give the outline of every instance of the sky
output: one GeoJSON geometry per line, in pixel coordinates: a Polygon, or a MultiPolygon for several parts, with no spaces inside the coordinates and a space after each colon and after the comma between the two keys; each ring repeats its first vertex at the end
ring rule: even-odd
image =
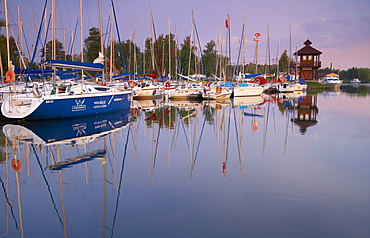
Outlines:
{"type": "MultiPolygon", "coordinates": [[[[136,20],[136,43],[141,49],[145,39],[152,36],[151,7],[156,35],[168,34],[170,21],[171,34],[175,32],[181,44],[186,36],[192,35],[192,12],[202,49],[206,43],[212,40],[217,41],[221,35],[225,39],[225,21],[228,14],[230,18],[229,26],[231,43],[231,56],[233,64],[237,62],[244,21],[246,18],[246,43],[245,54],[246,62],[255,62],[256,43],[253,41],[255,32],[261,34],[258,50],[258,63],[262,64],[280,57],[284,50],[290,55],[304,46],[303,42],[308,39],[312,42],[311,46],[323,52],[320,58],[323,68],[331,66],[336,69],[346,69],[354,67],[363,68],[370,68],[370,0],[312,0],[308,1],[286,0],[260,0],[256,1],[244,0],[161,0],[144,1],[140,0],[114,0],[118,25],[121,40],[131,39],[134,32],[134,24],[136,20]]],[[[8,0],[8,15],[14,36],[18,36],[17,29],[18,16],[16,7],[19,6],[21,20],[23,24],[25,44],[30,50],[36,41],[36,36],[41,20],[45,0],[8,0]]],[[[75,29],[79,15],[79,0],[56,0],[57,36],[59,41],[64,42],[64,28],[67,41],[71,38],[71,32],[75,31],[77,41],[73,53],[79,53],[79,28],[75,29]]],[[[98,0],[83,0],[83,38],[88,37],[88,28],[99,27],[99,19],[98,0]]],[[[111,0],[100,0],[102,5],[104,33],[106,31],[111,13],[111,0]]],[[[49,0],[47,8],[50,15],[51,0],[49,0]]],[[[5,19],[3,8],[1,17],[5,19]]],[[[71,43],[66,43],[67,51],[69,47],[71,43]]]]}

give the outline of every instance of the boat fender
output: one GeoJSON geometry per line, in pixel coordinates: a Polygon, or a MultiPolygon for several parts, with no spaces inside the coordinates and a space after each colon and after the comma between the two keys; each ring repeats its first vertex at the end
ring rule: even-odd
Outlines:
{"type": "Polygon", "coordinates": [[[14,82],[15,80],[15,75],[14,71],[8,70],[5,75],[6,79],[6,82],[14,82]]]}

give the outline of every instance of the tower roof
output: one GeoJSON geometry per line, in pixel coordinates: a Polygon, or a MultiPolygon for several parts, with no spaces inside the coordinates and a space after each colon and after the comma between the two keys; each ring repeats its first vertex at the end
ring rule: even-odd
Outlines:
{"type": "Polygon", "coordinates": [[[296,55],[296,54],[299,55],[321,55],[322,53],[322,52],[310,46],[312,43],[311,41],[307,39],[304,43],[305,46],[293,54],[296,55]]]}

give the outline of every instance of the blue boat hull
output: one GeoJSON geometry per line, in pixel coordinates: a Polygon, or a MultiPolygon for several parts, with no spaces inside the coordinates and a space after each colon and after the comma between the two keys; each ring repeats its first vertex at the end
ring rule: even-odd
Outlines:
{"type": "Polygon", "coordinates": [[[78,97],[51,98],[47,98],[30,114],[23,119],[30,120],[44,120],[66,118],[78,117],[95,115],[113,112],[121,110],[130,108],[131,104],[131,100],[132,96],[131,93],[123,93],[112,95],[109,94],[105,95],[101,95],[78,97]]]}

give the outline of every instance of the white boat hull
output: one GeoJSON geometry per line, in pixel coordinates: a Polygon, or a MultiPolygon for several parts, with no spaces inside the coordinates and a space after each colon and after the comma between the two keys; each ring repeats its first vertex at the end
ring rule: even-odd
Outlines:
{"type": "Polygon", "coordinates": [[[249,86],[241,86],[234,87],[234,97],[249,96],[254,96],[261,95],[265,89],[263,86],[250,86],[248,85],[250,84],[245,84],[249,86]]]}

